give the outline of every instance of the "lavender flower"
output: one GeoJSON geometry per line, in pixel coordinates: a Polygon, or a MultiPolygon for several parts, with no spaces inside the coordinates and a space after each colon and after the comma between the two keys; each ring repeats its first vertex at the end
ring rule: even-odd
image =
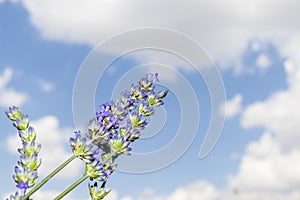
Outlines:
{"type": "Polygon", "coordinates": [[[142,101],[146,99],[147,97],[146,91],[138,85],[136,85],[132,84],[130,91],[131,91],[131,98],[134,100],[142,101]]]}
{"type": "Polygon", "coordinates": [[[130,111],[134,109],[135,109],[135,105],[134,104],[135,100],[131,99],[131,94],[129,93],[131,92],[125,91],[121,93],[120,104],[122,108],[130,111]]]}
{"type": "Polygon", "coordinates": [[[35,141],[36,139],[36,133],[33,127],[29,126],[29,128],[25,130],[19,130],[19,137],[21,138],[22,142],[26,142],[35,141]]]}
{"type": "Polygon", "coordinates": [[[115,170],[117,166],[113,162],[121,155],[130,155],[132,149],[130,144],[139,138],[142,130],[146,127],[148,117],[154,114],[155,107],[159,106],[164,104],[163,99],[167,94],[169,90],[164,90],[157,92],[155,91],[156,87],[155,83],[158,82],[158,73],[154,74],[147,74],[136,84],[132,84],[129,91],[122,92],[120,98],[100,105],[100,109],[92,120],[88,123],[88,132],[82,135],[80,131],[75,131],[75,137],[70,138],[70,145],[74,154],[26,194],[27,189],[33,187],[38,179],[38,175],[37,170],[41,164],[41,160],[38,156],[41,146],[36,141],[36,133],[34,128],[30,126],[29,117],[21,112],[19,108],[15,107],[11,107],[6,113],[7,117],[13,121],[13,125],[17,128],[19,136],[22,142],[22,148],[19,148],[20,158],[15,167],[13,178],[19,191],[12,195],[6,200],[29,200],[30,196],[62,169],[77,157],[85,162],[85,171],[82,178],[77,181],[56,197],[57,200],[62,198],[82,182],[88,178],[92,181],[97,181],[92,185],[88,185],[89,190],[92,200],[96,200],[103,199],[111,190],[105,190],[105,185],[109,177],[115,170]],[[102,182],[100,188],[98,188],[97,182],[102,182]]]}
{"type": "Polygon", "coordinates": [[[95,185],[92,185],[88,184],[88,186],[90,194],[92,200],[100,200],[104,198],[111,190],[106,191],[104,187],[101,186],[99,189],[96,181],[94,184],[95,185]]]}
{"type": "Polygon", "coordinates": [[[129,115],[130,121],[131,124],[133,128],[135,128],[139,130],[143,130],[147,124],[146,119],[143,118],[143,115],[135,113],[133,113],[129,115]]]}
{"type": "Polygon", "coordinates": [[[162,99],[167,95],[169,90],[163,90],[157,93],[157,97],[160,99],[162,99]]]}
{"type": "Polygon", "coordinates": [[[88,125],[88,133],[84,137],[79,131],[75,133],[75,138],[71,138],[70,142],[74,155],[79,156],[86,164],[84,176],[88,177],[92,180],[96,180],[104,182],[103,183],[99,190],[97,184],[89,187],[90,194],[92,199],[101,199],[109,193],[105,190],[104,186],[110,174],[114,172],[116,165],[113,165],[115,159],[122,154],[129,155],[132,149],[129,145],[140,137],[140,131],[146,127],[148,117],[154,114],[154,108],[163,104],[163,99],[167,94],[169,90],[164,90],[159,92],[155,92],[155,83],[158,82],[157,74],[148,74],[136,84],[132,84],[129,91],[122,92],[119,100],[112,101],[99,105],[100,109],[96,114],[95,118],[90,121],[88,125]]]}
{"type": "Polygon", "coordinates": [[[110,132],[107,131],[104,125],[95,119],[91,119],[88,126],[89,133],[88,131],[88,138],[94,143],[99,145],[107,143],[107,142],[110,138],[110,132]]]}
{"type": "Polygon", "coordinates": [[[27,154],[22,154],[20,157],[20,161],[18,161],[18,165],[20,166],[27,167],[27,168],[32,170],[33,171],[37,171],[37,170],[41,163],[41,159],[38,158],[38,154],[35,154],[31,156],[25,155],[27,154]]]}
{"type": "Polygon", "coordinates": [[[158,77],[158,73],[153,74],[151,73],[147,74],[145,75],[147,76],[145,76],[149,82],[150,82],[154,83],[159,82],[158,77]]]}
{"type": "Polygon", "coordinates": [[[36,134],[34,128],[30,126],[28,116],[23,114],[20,109],[14,106],[9,108],[9,111],[5,112],[8,118],[13,121],[13,125],[18,129],[19,136],[22,142],[22,148],[19,148],[18,151],[20,154],[20,159],[15,167],[15,174],[12,176],[17,185],[16,186],[20,191],[15,194],[10,196],[10,199],[19,199],[23,197],[26,193],[27,189],[34,186],[38,179],[38,175],[37,170],[41,163],[41,159],[38,158],[38,154],[41,148],[41,145],[35,142],[36,138],[36,134]]]}
{"type": "Polygon", "coordinates": [[[122,108],[118,100],[117,100],[113,102],[111,106],[111,113],[115,116],[117,117],[118,121],[121,121],[122,120],[127,116],[128,112],[128,111],[122,108]]]}
{"type": "Polygon", "coordinates": [[[130,155],[131,148],[129,147],[130,143],[130,141],[127,141],[127,140],[130,135],[128,133],[124,138],[123,136],[117,139],[111,139],[110,142],[111,152],[113,152],[113,154],[118,155],[124,154],[126,155],[130,155]]]}
{"type": "Polygon", "coordinates": [[[15,121],[17,121],[15,120],[21,118],[22,114],[19,108],[15,106],[11,107],[9,107],[9,111],[6,111],[5,113],[10,120],[15,121]]]}
{"type": "Polygon", "coordinates": [[[85,175],[89,176],[91,180],[95,179],[101,181],[105,180],[105,178],[107,175],[107,173],[105,172],[103,164],[97,160],[96,160],[91,163],[87,163],[86,165],[85,172],[84,176],[85,175]]]}
{"type": "Polygon", "coordinates": [[[26,116],[22,115],[20,118],[16,118],[15,122],[12,124],[19,130],[26,130],[28,128],[29,124],[29,119],[27,115],[26,116]]]}
{"type": "Polygon", "coordinates": [[[18,149],[18,152],[22,155],[26,155],[30,157],[37,155],[41,148],[41,145],[39,144],[34,141],[30,142],[23,142],[23,148],[18,149]]]}
{"type": "Polygon", "coordinates": [[[139,81],[140,88],[145,90],[147,92],[152,91],[155,87],[153,83],[158,82],[158,75],[157,73],[155,74],[148,74],[139,81]]]}
{"type": "Polygon", "coordinates": [[[150,116],[154,114],[154,108],[150,106],[148,105],[150,104],[144,103],[142,104],[140,104],[138,108],[138,114],[141,115],[146,116],[150,116]]]}
{"type": "Polygon", "coordinates": [[[26,167],[22,167],[16,166],[15,169],[15,174],[13,177],[15,181],[17,184],[17,189],[18,187],[21,191],[21,196],[24,196],[26,192],[27,189],[31,187],[36,183],[38,179],[38,175],[37,172],[30,169],[26,167]]]}
{"type": "MultiPolygon", "coordinates": [[[[104,126],[107,131],[114,132],[118,127],[118,115],[116,115],[111,111],[114,111],[117,112],[118,108],[116,108],[113,110],[111,109],[114,108],[114,102],[110,102],[108,103],[102,104],[100,107],[100,112],[98,113],[96,113],[97,120],[104,126]]],[[[116,113],[122,115],[124,115],[121,113],[116,113]]]]}
{"type": "Polygon", "coordinates": [[[148,96],[148,104],[154,106],[158,106],[163,105],[163,102],[161,98],[159,98],[159,96],[153,92],[148,96]]]}
{"type": "Polygon", "coordinates": [[[92,163],[94,160],[94,156],[93,156],[96,150],[90,141],[87,141],[87,138],[81,136],[80,131],[75,131],[75,138],[70,138],[70,142],[72,150],[74,154],[75,155],[80,157],[80,159],[87,163],[92,163]]]}

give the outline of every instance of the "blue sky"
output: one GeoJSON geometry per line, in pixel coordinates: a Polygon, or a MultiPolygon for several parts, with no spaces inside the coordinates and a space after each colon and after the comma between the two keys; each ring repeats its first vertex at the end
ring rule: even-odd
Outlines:
{"type": "MultiPolygon", "coordinates": [[[[4,113],[8,106],[16,105],[29,115],[38,132],[38,138],[43,148],[41,154],[43,162],[40,173],[42,178],[71,154],[67,139],[72,136],[76,126],[83,129],[85,124],[75,124],[73,117],[74,111],[72,107],[74,86],[81,69],[87,66],[92,52],[99,56],[96,63],[107,58],[118,58],[108,66],[90,66],[95,71],[105,69],[97,85],[94,97],[95,105],[90,105],[97,110],[97,105],[105,102],[118,95],[113,92],[130,87],[130,83],[138,80],[141,74],[156,71],[160,72],[161,89],[167,87],[171,91],[165,101],[164,109],[160,110],[154,117],[142,139],[134,143],[134,152],[149,154],[157,151],[182,134],[183,138],[178,149],[190,139],[193,141],[186,151],[181,152],[182,156],[167,167],[152,172],[136,174],[117,171],[110,179],[108,185],[113,190],[107,199],[136,200],[156,199],[179,200],[253,199],[300,200],[300,172],[299,123],[300,77],[299,58],[300,42],[298,36],[300,28],[296,19],[298,2],[294,0],[283,2],[279,1],[241,1],[237,3],[232,0],[221,2],[168,1],[161,3],[142,1],[123,2],[111,1],[79,1],[70,3],[68,0],[39,2],[34,0],[22,1],[0,0],[0,113],[0,123],[2,139],[0,143],[1,155],[1,165],[0,193],[2,198],[15,190],[15,184],[11,178],[18,156],[16,150],[18,146],[16,133],[4,113]],[[219,71],[225,91],[226,97],[216,109],[222,117],[222,109],[225,105],[225,123],[218,141],[209,155],[200,160],[198,155],[211,119],[212,103],[209,98],[215,98],[209,91],[210,87],[216,90],[221,89],[211,83],[207,84],[194,68],[180,57],[167,51],[143,49],[123,55],[119,59],[118,48],[130,48],[130,44],[136,44],[140,38],[119,41],[116,47],[100,45],[104,40],[111,44],[118,39],[111,37],[132,29],[144,27],[156,27],[180,32],[198,42],[208,54],[198,63],[200,68],[211,72],[213,67],[219,71]],[[189,133],[178,132],[183,125],[189,133]],[[190,85],[184,86],[185,79],[190,85]],[[200,109],[200,119],[196,114],[200,109]],[[199,105],[194,107],[193,100],[199,105]],[[185,125],[179,123],[187,120],[185,125]],[[195,138],[190,137],[195,132],[195,138]],[[172,5],[172,9],[165,8],[172,5]]],[[[79,178],[82,173],[82,162],[76,161],[56,178],[50,181],[34,199],[52,199],[60,190],[79,178]]],[[[192,52],[181,40],[168,42],[169,37],[162,35],[163,42],[181,46],[182,52],[195,57],[204,56],[203,52],[192,52]]],[[[88,198],[87,183],[84,183],[66,198],[74,200],[88,198]]],[[[167,157],[161,156],[147,162],[159,163],[167,157]]],[[[86,96],[81,95],[78,102],[89,102],[86,96]]],[[[95,74],[90,74],[84,81],[87,85],[95,74]]],[[[79,108],[84,113],[85,107],[79,108]]]]}

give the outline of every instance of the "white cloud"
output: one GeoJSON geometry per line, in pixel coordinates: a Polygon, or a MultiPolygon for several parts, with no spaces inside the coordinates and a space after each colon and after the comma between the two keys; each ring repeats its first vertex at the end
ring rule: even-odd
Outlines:
{"type": "MultiPolygon", "coordinates": [[[[61,191],[49,190],[42,190],[40,189],[31,196],[32,198],[30,199],[53,199],[59,194],[60,194],[61,191]]],[[[9,200],[9,197],[12,193],[14,196],[15,192],[14,190],[13,192],[9,193],[3,195],[1,199],[6,199],[8,198],[9,200]]],[[[77,198],[74,198],[72,194],[68,194],[64,199],[69,200],[74,200],[77,198]]]]}
{"type": "Polygon", "coordinates": [[[45,80],[41,79],[39,79],[38,78],[37,83],[43,92],[51,92],[54,88],[54,84],[45,80]]]}
{"type": "Polygon", "coordinates": [[[257,57],[256,62],[256,63],[259,69],[264,70],[270,67],[271,65],[271,61],[269,57],[264,53],[262,53],[257,57]]]}
{"type": "Polygon", "coordinates": [[[187,186],[180,188],[179,188],[173,193],[166,198],[168,200],[179,200],[183,199],[190,200],[197,200],[201,199],[210,200],[215,200],[219,199],[219,196],[217,191],[215,187],[209,183],[201,181],[198,181],[187,186]]]}
{"type": "Polygon", "coordinates": [[[111,191],[110,192],[105,198],[107,200],[117,200],[118,198],[118,193],[113,190],[111,191]]]}
{"type": "MultiPolygon", "coordinates": [[[[188,185],[177,188],[176,190],[168,195],[162,195],[158,194],[153,190],[151,188],[147,188],[140,192],[135,198],[128,196],[121,198],[123,200],[130,200],[134,199],[141,200],[190,200],[197,200],[201,199],[210,200],[218,200],[220,199],[219,192],[213,185],[207,182],[203,181],[198,181],[188,185]]],[[[118,196],[115,193],[116,197],[118,196]]]]}
{"type": "MultiPolygon", "coordinates": [[[[185,185],[179,187],[169,194],[165,195],[159,194],[149,187],[143,190],[134,196],[127,196],[119,199],[126,200],[136,199],[139,200],[197,200],[201,199],[210,200],[226,200],[230,199],[249,200],[287,200],[299,200],[300,196],[299,188],[299,165],[293,161],[299,159],[300,152],[283,155],[280,152],[272,151],[272,147],[277,146],[274,143],[274,139],[269,133],[265,133],[260,139],[260,141],[252,142],[247,149],[247,155],[243,157],[239,172],[234,176],[230,177],[228,185],[223,188],[219,188],[208,182],[201,180],[185,185]],[[260,153],[254,150],[255,146],[260,148],[266,145],[271,145],[263,148],[270,148],[260,153]],[[290,181],[295,171],[297,173],[293,179],[295,184],[291,185],[290,181]],[[269,158],[267,154],[271,152],[271,157],[269,158]],[[296,165],[291,167],[291,162],[296,165]],[[288,173],[281,173],[285,171],[288,173]],[[286,159],[281,159],[283,157],[286,159]]],[[[118,194],[114,191],[108,200],[114,200],[118,199],[118,194]]]]}
{"type": "Polygon", "coordinates": [[[256,141],[251,142],[247,147],[246,153],[242,157],[238,172],[229,179],[229,188],[236,189],[242,197],[248,195],[248,198],[243,197],[238,199],[276,199],[280,200],[289,199],[300,199],[299,191],[300,183],[300,152],[299,143],[300,135],[299,130],[300,110],[299,106],[300,98],[300,68],[288,60],[285,64],[285,68],[287,75],[288,88],[284,90],[278,91],[265,100],[260,102],[253,103],[246,108],[242,115],[241,124],[244,128],[259,127],[265,128],[266,132],[256,141]]]}
{"type": "Polygon", "coordinates": [[[252,41],[250,42],[251,48],[252,50],[256,52],[259,52],[262,48],[261,43],[258,41],[252,41]]]}
{"type": "Polygon", "coordinates": [[[224,194],[224,198],[221,199],[224,200],[232,199],[245,200],[287,200],[299,200],[300,194],[298,191],[296,191],[288,193],[279,193],[261,192],[260,191],[254,192],[248,192],[236,190],[229,192],[224,194]]]}
{"type": "MultiPolygon", "coordinates": [[[[73,130],[68,127],[60,127],[58,119],[54,116],[46,116],[39,119],[32,121],[32,125],[35,129],[37,133],[37,142],[41,144],[42,146],[39,156],[42,158],[42,163],[39,169],[40,176],[46,176],[48,174],[71,156],[71,150],[66,151],[65,146],[68,142],[70,136],[73,136],[73,130]]],[[[66,179],[75,177],[80,175],[83,164],[80,160],[76,159],[59,173],[55,178],[66,179]]],[[[16,149],[21,147],[17,133],[13,136],[8,137],[6,141],[7,147],[11,153],[16,153],[16,149]]]]}
{"type": "Polygon", "coordinates": [[[232,118],[234,117],[241,112],[242,108],[242,99],[243,99],[241,94],[236,94],[233,98],[225,102],[220,109],[220,111],[221,113],[224,109],[225,106],[225,116],[228,118],[232,118]]]}
{"type": "MultiPolygon", "coordinates": [[[[61,193],[61,191],[49,190],[38,190],[37,192],[32,195],[32,199],[54,199],[55,197],[61,193]]],[[[73,200],[77,199],[71,194],[68,194],[67,196],[62,199],[69,200],[73,200]]]]}
{"type": "Polygon", "coordinates": [[[2,88],[6,86],[7,84],[11,79],[13,74],[13,70],[10,68],[6,68],[3,72],[3,73],[0,77],[1,77],[0,80],[0,88],[2,88]]]}
{"type": "Polygon", "coordinates": [[[134,199],[129,196],[124,196],[126,197],[122,197],[121,200],[132,200],[134,199]]]}
{"type": "MultiPolygon", "coordinates": [[[[61,191],[49,190],[42,190],[40,189],[31,196],[31,199],[53,199],[58,195],[62,192],[61,191]]],[[[75,198],[72,194],[68,194],[65,198],[64,196],[64,200],[77,200],[77,198],[75,198]]],[[[5,199],[8,198],[9,200],[9,196],[12,194],[15,194],[15,192],[10,192],[12,193],[8,193],[4,195],[3,195],[1,199],[5,199]]]]}
{"type": "MultiPolygon", "coordinates": [[[[231,63],[236,63],[248,41],[253,37],[265,39],[275,42],[280,47],[298,37],[299,33],[299,25],[297,20],[299,13],[296,8],[299,7],[299,1],[295,0],[291,0],[283,1],[279,0],[253,1],[242,0],[238,2],[233,0],[217,1],[192,1],[168,0],[163,2],[159,1],[135,0],[121,2],[114,0],[107,1],[85,0],[80,0],[75,3],[70,0],[56,0],[50,1],[22,0],[24,7],[28,10],[31,22],[40,32],[44,38],[58,40],[66,42],[84,43],[93,46],[115,34],[135,28],[140,27],[160,27],[174,29],[185,33],[194,38],[199,42],[212,54],[213,58],[220,62],[225,66],[230,62],[230,66],[235,66],[237,71],[242,69],[239,64],[234,65],[231,63]]],[[[106,51],[112,52],[113,48],[106,51]]],[[[285,56],[287,51],[283,50],[285,56]]],[[[178,41],[169,41],[175,43],[178,41]]],[[[197,52],[188,52],[193,53],[197,54],[197,52]]]]}
{"type": "Polygon", "coordinates": [[[300,140],[300,133],[299,135],[300,125],[299,121],[300,117],[300,109],[299,105],[300,99],[300,67],[297,67],[289,61],[285,64],[286,74],[287,72],[288,89],[276,92],[267,99],[261,102],[257,102],[251,105],[246,108],[243,114],[241,123],[244,128],[256,127],[260,126],[265,128],[275,133],[279,141],[281,146],[287,149],[299,147],[298,141],[300,140]]]}
{"type": "Polygon", "coordinates": [[[2,74],[0,74],[0,106],[5,107],[14,106],[12,105],[19,106],[20,106],[24,104],[28,99],[29,98],[27,94],[22,92],[16,91],[15,89],[8,87],[8,85],[12,78],[13,74],[13,70],[11,68],[7,68],[3,70],[2,74]]]}
{"type": "Polygon", "coordinates": [[[262,191],[272,193],[278,193],[288,191],[296,191],[300,184],[300,150],[295,150],[287,152],[282,152],[279,145],[277,140],[268,133],[264,133],[258,141],[253,142],[249,144],[247,150],[246,155],[243,156],[239,169],[238,173],[231,179],[230,184],[232,188],[236,188],[241,191],[254,192],[262,191]]]}
{"type": "MultiPolygon", "coordinates": [[[[80,0],[75,3],[71,0],[41,1],[27,0],[22,2],[29,12],[31,21],[39,30],[45,38],[94,45],[112,35],[131,28],[150,26],[173,28],[188,34],[205,46],[212,55],[224,65],[229,62],[234,63],[237,70],[242,71],[242,66],[235,63],[245,45],[253,37],[261,37],[275,43],[282,55],[291,57],[285,66],[288,76],[288,89],[277,92],[264,101],[253,103],[244,111],[241,123],[244,128],[262,127],[274,135],[267,132],[262,135],[260,139],[249,144],[246,153],[242,158],[238,172],[230,178],[228,189],[222,192],[232,195],[230,191],[237,189],[235,194],[240,199],[254,200],[258,199],[265,200],[300,200],[300,195],[296,188],[300,188],[299,165],[300,155],[298,142],[300,138],[299,129],[300,109],[299,105],[300,99],[300,71],[297,66],[300,66],[300,47],[298,15],[299,1],[295,0],[281,1],[282,0],[250,1],[243,0],[238,2],[233,0],[217,1],[193,1],[189,2],[173,1],[164,1],[159,4],[155,1],[131,1],[127,2],[86,0],[80,0]],[[171,4],[173,9],[164,9],[170,7],[171,4]]],[[[175,194],[187,199],[193,197],[184,191],[190,191],[191,195],[204,195],[208,198],[214,198],[222,191],[217,191],[213,185],[206,182],[198,194],[194,187],[184,186],[166,197],[148,193],[157,199],[175,198],[175,194]]],[[[240,111],[238,100],[234,100],[234,109],[233,116],[240,111]]],[[[266,60],[262,59],[258,63],[265,65],[266,60]]],[[[253,48],[259,50],[260,46],[254,45],[253,48]]],[[[117,199],[116,195],[111,199],[117,199]]]]}
{"type": "MultiPolygon", "coordinates": [[[[241,124],[244,128],[261,127],[265,129],[265,131],[258,140],[253,141],[248,144],[244,155],[239,156],[241,161],[238,171],[229,177],[227,186],[222,189],[218,189],[208,182],[209,194],[214,198],[228,200],[226,199],[255,200],[259,199],[266,200],[300,200],[300,194],[299,190],[300,184],[300,149],[299,145],[300,133],[299,134],[300,126],[299,124],[300,116],[299,104],[300,100],[300,68],[294,63],[298,63],[297,59],[285,61],[285,67],[287,78],[288,88],[274,93],[264,101],[256,102],[246,107],[242,114],[241,124]]],[[[168,196],[163,196],[151,193],[140,198],[141,200],[146,199],[156,199],[156,200],[172,198],[185,199],[189,199],[193,193],[185,186],[183,186],[168,196]]],[[[241,111],[241,105],[242,98],[237,95],[233,99],[227,102],[231,102],[233,108],[231,113],[237,113],[241,111]]]]}

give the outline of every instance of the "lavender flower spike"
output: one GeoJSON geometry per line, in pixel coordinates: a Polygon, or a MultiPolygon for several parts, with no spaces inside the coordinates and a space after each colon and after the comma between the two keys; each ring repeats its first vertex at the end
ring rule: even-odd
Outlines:
{"type": "Polygon", "coordinates": [[[25,196],[27,189],[33,187],[38,179],[38,175],[37,170],[41,163],[41,159],[37,157],[42,145],[35,142],[36,138],[36,134],[33,127],[29,126],[29,120],[28,116],[23,114],[20,109],[14,106],[9,108],[9,111],[5,112],[8,118],[13,121],[13,125],[17,128],[20,138],[22,142],[22,148],[19,148],[18,151],[20,154],[20,159],[15,167],[15,175],[12,176],[17,185],[16,186],[20,191],[10,196],[10,200],[15,199],[20,199],[25,196]]]}
{"type": "Polygon", "coordinates": [[[80,159],[87,163],[92,163],[94,160],[94,155],[96,150],[92,144],[90,143],[92,142],[87,141],[87,138],[81,136],[81,135],[80,131],[75,131],[75,138],[70,138],[70,142],[72,150],[74,154],[74,155],[79,156],[80,159]]]}
{"type": "Polygon", "coordinates": [[[15,121],[17,119],[21,118],[22,114],[19,108],[15,106],[11,107],[9,107],[9,111],[7,111],[4,113],[8,116],[7,117],[13,121],[15,121]]]}
{"type": "Polygon", "coordinates": [[[85,162],[86,166],[84,176],[69,187],[55,199],[60,199],[82,182],[88,178],[103,182],[100,188],[97,188],[97,183],[92,186],[89,184],[89,188],[91,199],[94,200],[102,199],[109,193],[105,189],[105,184],[107,180],[114,171],[116,167],[114,161],[121,155],[129,155],[132,149],[130,146],[133,142],[139,138],[142,130],[144,130],[147,124],[147,119],[154,114],[155,108],[164,104],[163,100],[166,96],[169,90],[163,90],[159,92],[155,91],[158,80],[158,74],[147,74],[136,84],[132,84],[129,91],[127,90],[121,93],[121,97],[119,99],[102,104],[100,104],[98,113],[96,112],[95,118],[90,121],[88,125],[88,131],[84,137],[80,132],[75,132],[75,138],[70,138],[70,142],[73,153],[85,162]]]}

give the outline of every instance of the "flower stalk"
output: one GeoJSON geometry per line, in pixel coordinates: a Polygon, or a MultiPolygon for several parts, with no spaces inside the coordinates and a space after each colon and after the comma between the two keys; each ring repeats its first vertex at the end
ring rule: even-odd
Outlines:
{"type": "Polygon", "coordinates": [[[77,157],[76,155],[72,155],[72,156],[58,167],[53,171],[38,184],[23,197],[22,200],[28,200],[31,195],[33,194],[45,184],[53,177],[65,167],[77,157]]]}
{"type": "Polygon", "coordinates": [[[158,74],[148,74],[136,84],[132,84],[129,91],[125,91],[121,93],[120,99],[102,104],[95,116],[96,117],[89,121],[87,134],[83,134],[79,131],[75,131],[75,137],[70,138],[70,144],[73,155],[53,171],[33,188],[38,179],[37,170],[41,163],[41,161],[38,157],[41,145],[35,142],[36,136],[34,128],[29,125],[29,119],[27,115],[22,114],[20,110],[16,107],[9,108],[6,113],[7,117],[13,121],[13,125],[18,129],[21,140],[24,147],[18,150],[21,155],[18,164],[15,169],[14,179],[20,191],[10,196],[10,200],[29,200],[31,196],[60,171],[69,164],[76,158],[81,159],[85,164],[85,171],[82,177],[75,182],[56,197],[53,199],[57,200],[61,199],[88,178],[95,183],[88,184],[91,200],[101,200],[112,190],[106,190],[105,185],[109,177],[116,169],[114,162],[120,155],[130,155],[132,150],[131,144],[140,137],[141,131],[145,129],[148,123],[148,118],[155,113],[155,108],[164,104],[163,99],[167,94],[169,90],[164,90],[157,92],[155,91],[156,87],[155,83],[158,82],[158,74]],[[102,183],[98,189],[97,181],[102,183]],[[26,193],[27,189],[33,187],[27,194],[26,193]]]}

